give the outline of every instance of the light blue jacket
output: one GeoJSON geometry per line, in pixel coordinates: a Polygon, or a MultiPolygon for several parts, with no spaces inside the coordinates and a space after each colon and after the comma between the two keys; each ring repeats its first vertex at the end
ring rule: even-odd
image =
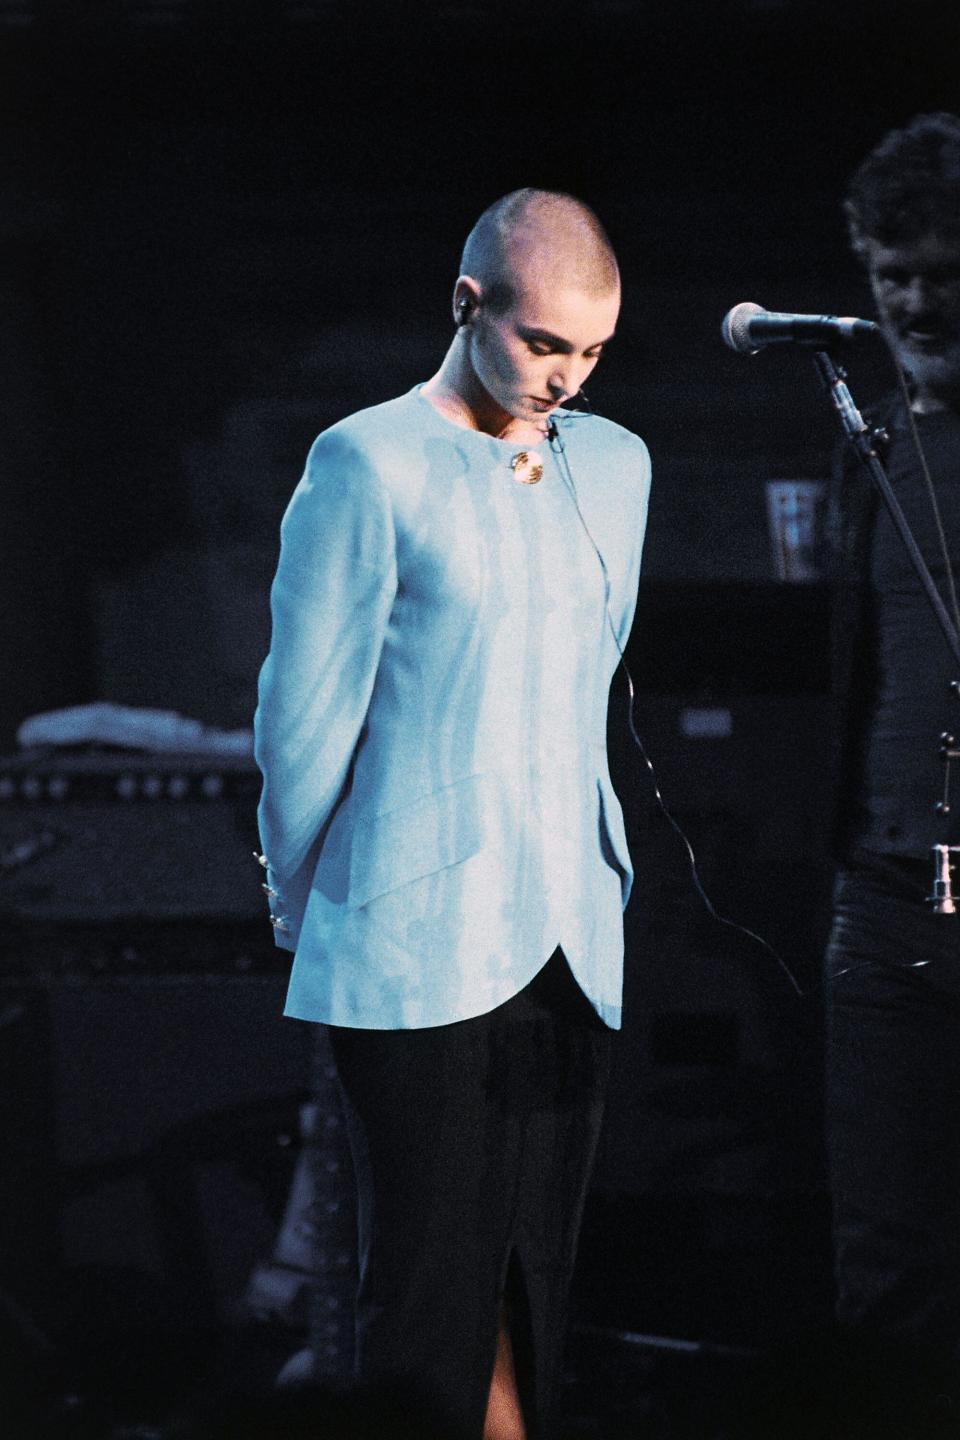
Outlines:
{"type": "Polygon", "coordinates": [[[417,390],[347,418],[318,437],[283,521],[279,565],[271,594],[273,641],[261,673],[255,727],[257,759],[265,779],[258,816],[277,943],[296,952],[285,1013],[304,1019],[368,1028],[413,1028],[447,1023],[487,1012],[523,988],[559,944],[596,1011],[610,1027],[620,1025],[623,912],[632,878],[621,809],[610,782],[606,756],[607,696],[618,656],[612,629],[625,646],[635,604],[650,477],[648,450],[639,438],[603,418],[562,413],[555,416],[565,456],[543,442],[541,482],[520,484],[510,463],[519,447],[447,421],[417,390]]]}

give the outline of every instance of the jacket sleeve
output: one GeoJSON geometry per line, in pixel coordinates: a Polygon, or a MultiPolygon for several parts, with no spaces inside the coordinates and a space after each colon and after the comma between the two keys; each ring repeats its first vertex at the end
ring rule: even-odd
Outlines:
{"type": "Polygon", "coordinates": [[[630,634],[636,610],[642,553],[648,514],[649,497],[651,484],[651,460],[646,444],[638,436],[631,436],[636,453],[633,468],[633,478],[636,489],[635,513],[631,518],[633,533],[629,562],[624,584],[622,604],[613,613],[620,652],[625,651],[630,634]]]}
{"type": "Polygon", "coordinates": [[[271,592],[272,633],[270,651],[261,670],[254,726],[256,760],[264,777],[258,817],[276,943],[283,948],[294,950],[322,841],[347,778],[368,707],[396,589],[395,537],[389,496],[369,460],[336,427],[317,438],[282,523],[280,559],[271,592]]]}

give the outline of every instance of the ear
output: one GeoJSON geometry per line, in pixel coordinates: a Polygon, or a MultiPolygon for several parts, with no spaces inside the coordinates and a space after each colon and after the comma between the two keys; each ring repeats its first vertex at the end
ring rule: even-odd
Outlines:
{"type": "Polygon", "coordinates": [[[469,323],[470,319],[481,303],[481,287],[471,276],[463,275],[458,278],[455,286],[453,298],[453,311],[454,323],[458,329],[469,323]]]}

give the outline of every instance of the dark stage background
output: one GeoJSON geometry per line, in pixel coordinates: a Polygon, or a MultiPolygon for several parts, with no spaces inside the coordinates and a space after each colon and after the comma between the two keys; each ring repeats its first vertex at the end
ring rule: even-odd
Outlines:
{"type": "MultiPolygon", "coordinates": [[[[92,700],[170,709],[223,729],[249,726],[268,629],[267,599],[280,517],[313,434],[349,411],[391,396],[433,373],[450,337],[449,299],[463,237],[483,206],[519,184],[566,188],[593,203],[610,230],[626,281],[622,327],[589,390],[597,408],[649,440],[656,476],[632,658],[638,717],[666,799],[689,831],[715,902],[776,944],[807,994],[799,1000],[769,952],[711,921],[695,898],[682,847],[655,810],[648,773],[625,739],[625,688],[615,681],[611,749],[640,875],[628,918],[627,1019],[584,1244],[578,1330],[633,1355],[632,1399],[653,1385],[651,1336],[754,1351],[818,1325],[829,1307],[825,1190],[819,1142],[819,958],[828,885],[827,587],[777,580],[766,514],[767,481],[824,477],[836,430],[808,358],[799,352],[737,358],[719,340],[720,318],[741,299],[784,310],[871,314],[869,291],[847,250],[839,208],[846,176],[882,132],[921,110],[960,108],[958,12],[941,4],[803,0],[364,3],[360,0],[0,0],[0,484],[0,750],[10,754],[25,716],[92,700]]],[[[0,1015],[5,1227],[0,1311],[16,1352],[70,1374],[80,1397],[156,1378],[158,1326],[204,1368],[181,1334],[236,1328],[250,1271],[271,1256],[301,1138],[297,1111],[323,1069],[300,1026],[278,1020],[282,973],[258,915],[253,778],[240,776],[188,812],[107,801],[122,759],[102,751],[91,762],[105,780],[86,808],[36,809],[13,785],[0,812],[5,965],[0,1015]],[[84,888],[107,899],[79,925],[58,915],[58,899],[84,888]],[[57,841],[32,871],[10,848],[41,825],[57,841]]],[[[890,383],[882,356],[856,356],[850,380],[862,404],[890,383]]],[[[278,1351],[297,1347],[305,1320],[274,1317],[278,1351]]]]}

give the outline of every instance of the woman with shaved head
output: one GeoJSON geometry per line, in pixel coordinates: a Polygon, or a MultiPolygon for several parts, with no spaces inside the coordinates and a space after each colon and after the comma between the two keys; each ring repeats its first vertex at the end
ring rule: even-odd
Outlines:
{"type": "Polygon", "coordinates": [[[286,1014],[327,1026],[344,1102],[359,1192],[358,1378],[366,1389],[416,1408],[425,1435],[508,1440],[550,1435],[577,1235],[601,1117],[611,1034],[621,1022],[622,911],[633,879],[619,804],[610,784],[605,751],[607,694],[634,613],[650,476],[645,444],[617,425],[571,407],[616,328],[621,281],[609,241],[594,213],[570,195],[522,189],[491,205],[469,234],[453,296],[454,338],[435,376],[408,393],[344,419],[318,437],[283,522],[281,556],[272,592],[273,638],[261,676],[255,740],[264,782],[259,815],[275,939],[294,954],[286,1014]]]}

